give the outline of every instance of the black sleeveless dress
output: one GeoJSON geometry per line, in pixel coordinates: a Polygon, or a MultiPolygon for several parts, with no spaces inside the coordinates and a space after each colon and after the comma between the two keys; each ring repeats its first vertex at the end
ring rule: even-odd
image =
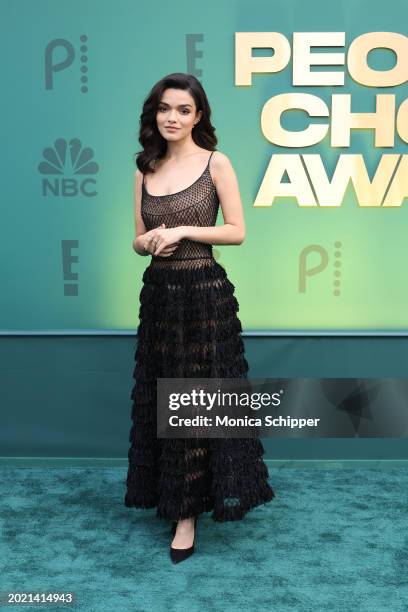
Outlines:
{"type": "MultiPolygon", "coordinates": [[[[235,287],[229,280],[225,270],[214,258],[211,245],[184,238],[170,257],[153,256],[143,275],[143,285],[140,294],[139,323],[133,377],[136,381],[131,393],[133,404],[131,414],[132,423],[129,439],[127,486],[124,503],[127,507],[148,508],[157,507],[157,517],[176,520],[211,511],[212,520],[223,522],[242,519],[250,509],[273,499],[275,494],[268,482],[268,470],[262,458],[264,449],[259,438],[231,439],[171,439],[157,438],[156,383],[158,377],[224,378],[247,377],[248,364],[245,358],[241,324],[237,314],[239,307],[234,291],[235,287]]],[[[154,196],[147,192],[143,179],[141,213],[147,231],[163,224],[168,228],[183,225],[212,226],[216,224],[219,202],[210,171],[211,152],[206,168],[200,177],[186,189],[170,195],[154,196]]]]}

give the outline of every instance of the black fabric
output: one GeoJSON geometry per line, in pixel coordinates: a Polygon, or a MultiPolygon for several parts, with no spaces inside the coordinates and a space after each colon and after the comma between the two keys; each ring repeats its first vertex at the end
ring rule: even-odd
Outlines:
{"type": "MultiPolygon", "coordinates": [[[[275,494],[268,482],[268,471],[262,457],[264,449],[259,438],[237,439],[159,439],[156,434],[156,383],[158,377],[217,377],[224,378],[247,377],[248,367],[241,335],[242,327],[237,314],[239,306],[231,283],[224,268],[213,258],[212,245],[184,239],[171,257],[153,256],[143,275],[133,378],[135,382],[131,394],[132,402],[129,459],[125,505],[129,507],[146,508],[157,507],[157,516],[174,520],[195,516],[203,512],[211,512],[215,521],[241,520],[251,508],[272,500],[275,494]]],[[[149,195],[143,181],[142,194],[142,215],[147,231],[165,223],[167,228],[182,225],[215,226],[220,202],[210,173],[211,152],[204,173],[189,187],[174,194],[159,196],[149,195]]]]}

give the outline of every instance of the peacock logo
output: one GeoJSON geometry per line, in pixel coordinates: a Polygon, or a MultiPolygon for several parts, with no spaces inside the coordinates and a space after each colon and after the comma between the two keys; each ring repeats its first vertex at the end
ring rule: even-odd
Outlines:
{"type": "Polygon", "coordinates": [[[42,180],[42,195],[46,196],[50,194],[55,196],[72,197],[79,195],[79,194],[90,198],[98,194],[95,189],[96,179],[88,175],[96,175],[99,171],[99,165],[93,160],[94,156],[94,151],[89,147],[83,147],[81,141],[76,138],[72,139],[68,142],[61,138],[56,140],[53,147],[44,148],[43,155],[44,160],[38,166],[39,172],[43,175],[48,175],[48,179],[44,176],[42,180]]]}

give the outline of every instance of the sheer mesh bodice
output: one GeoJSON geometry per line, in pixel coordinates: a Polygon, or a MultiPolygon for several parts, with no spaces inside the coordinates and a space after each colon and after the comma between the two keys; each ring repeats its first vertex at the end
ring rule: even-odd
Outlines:
{"type": "MultiPolygon", "coordinates": [[[[199,178],[191,185],[185,189],[170,195],[155,196],[148,193],[143,176],[141,213],[147,231],[158,227],[164,222],[166,228],[177,227],[181,225],[193,225],[205,227],[215,226],[219,207],[219,201],[214,183],[211,176],[210,169],[211,151],[206,168],[199,178]]],[[[178,269],[186,267],[194,267],[205,265],[207,260],[213,260],[212,245],[187,239],[183,239],[173,254],[168,257],[152,256],[152,266],[164,266],[178,269]],[[169,267],[170,261],[175,263],[169,267]]]]}

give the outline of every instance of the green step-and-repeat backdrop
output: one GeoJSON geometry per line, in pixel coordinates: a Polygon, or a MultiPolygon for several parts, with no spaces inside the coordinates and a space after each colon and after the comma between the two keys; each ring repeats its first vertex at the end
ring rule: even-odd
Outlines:
{"type": "Polygon", "coordinates": [[[156,5],[131,0],[57,3],[45,0],[1,2],[1,30],[2,116],[1,272],[0,329],[5,330],[128,330],[138,326],[138,302],[143,272],[150,259],[133,253],[134,215],[133,193],[134,153],[140,150],[138,139],[139,118],[143,102],[154,83],[171,72],[189,72],[201,80],[210,102],[219,150],[229,156],[238,177],[246,223],[246,239],[242,245],[214,246],[215,255],[235,286],[244,330],[403,331],[408,330],[408,285],[405,272],[408,256],[408,177],[406,147],[408,140],[408,39],[405,2],[382,3],[377,0],[329,5],[323,1],[209,1],[202,5],[181,1],[156,5]]]}

